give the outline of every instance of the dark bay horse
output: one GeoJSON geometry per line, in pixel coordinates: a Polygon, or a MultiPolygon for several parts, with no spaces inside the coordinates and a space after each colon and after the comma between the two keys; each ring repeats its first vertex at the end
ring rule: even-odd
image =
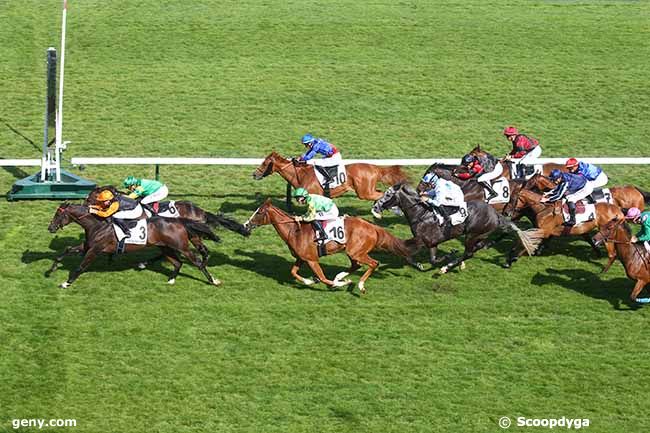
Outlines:
{"type": "MultiPolygon", "coordinates": [[[[608,187],[612,198],[613,203],[622,209],[626,210],[635,207],[642,210],[644,209],[646,200],[650,200],[650,193],[644,191],[631,185],[620,186],[608,187]]],[[[549,178],[540,174],[537,174],[528,180],[525,186],[526,189],[536,189],[541,192],[550,190],[556,186],[549,178]]]]}
{"type": "MultiPolygon", "coordinates": [[[[380,182],[388,186],[398,182],[404,181],[408,178],[398,165],[383,167],[365,163],[346,164],[347,177],[344,183],[330,191],[330,197],[335,198],[352,189],[361,200],[377,200],[382,194],[377,188],[377,184],[380,182]]],[[[313,166],[306,164],[300,164],[290,159],[287,159],[275,152],[271,152],[253,174],[253,179],[259,180],[274,173],[278,173],[295,188],[302,187],[308,190],[308,192],[323,195],[324,191],[317,178],[313,166]]]]}
{"type": "MultiPolygon", "coordinates": [[[[542,175],[549,176],[551,171],[557,169],[563,172],[568,171],[565,164],[551,163],[542,164],[542,175]]],[[[511,172],[512,164],[510,161],[505,158],[498,160],[502,163],[503,169],[503,175],[509,179],[513,177],[511,172]]],[[[478,145],[468,153],[477,157],[484,156],[488,153],[481,149],[480,145],[478,145]]]]}
{"type": "MultiPolygon", "coordinates": [[[[631,236],[630,227],[626,224],[624,219],[614,218],[601,227],[599,231],[593,239],[598,244],[605,242],[614,244],[617,256],[623,265],[627,276],[631,279],[637,281],[630,295],[631,302],[642,302],[637,297],[643,289],[650,281],[650,254],[645,249],[643,243],[631,243],[631,236]]],[[[647,303],[647,297],[642,303],[647,303]]]]}
{"type": "MultiPolygon", "coordinates": [[[[160,248],[164,257],[175,267],[167,283],[173,284],[180,270],[182,263],[178,255],[180,253],[201,270],[211,284],[218,286],[222,283],[213,277],[206,269],[207,259],[207,248],[201,243],[200,239],[210,239],[214,241],[219,241],[218,237],[212,233],[211,228],[205,224],[183,219],[174,219],[158,217],[147,218],[147,229],[148,233],[146,245],[126,244],[125,252],[139,250],[148,246],[156,246],[160,248]],[[203,256],[202,261],[190,250],[189,244],[193,241],[203,256]]],[[[57,209],[48,229],[52,234],[72,222],[79,224],[85,231],[85,254],[79,267],[71,271],[67,280],[59,286],[66,289],[83,273],[99,254],[106,253],[111,254],[115,252],[118,243],[113,227],[109,222],[90,213],[87,206],[63,203],[57,209]]]]}
{"type": "Polygon", "coordinates": [[[407,184],[396,184],[387,190],[384,194],[373,206],[373,213],[381,214],[381,211],[397,205],[404,213],[416,241],[417,248],[424,246],[430,249],[430,264],[435,265],[441,261],[436,257],[438,244],[465,234],[464,245],[465,249],[461,258],[452,260],[449,264],[441,268],[441,272],[445,273],[473,256],[479,250],[490,246],[494,243],[487,240],[488,236],[499,229],[504,230],[515,230],[525,248],[532,254],[538,243],[532,233],[523,232],[510,221],[496,212],[493,208],[483,201],[473,201],[467,202],[467,218],[464,223],[452,226],[448,222],[441,226],[436,216],[426,204],[422,203],[418,193],[407,184]]]}
{"type": "Polygon", "coordinates": [[[358,286],[361,293],[366,293],[365,282],[378,266],[379,262],[367,254],[376,249],[384,250],[405,258],[410,263],[418,268],[418,264],[411,259],[412,253],[406,242],[395,237],[382,228],[357,217],[345,217],[345,230],[347,241],[345,245],[333,241],[326,244],[327,255],[342,252],[346,253],[351,262],[350,268],[345,272],[341,272],[332,280],[328,279],[323,272],[319,264],[319,256],[314,238],[315,234],[310,224],[294,222],[293,217],[273,205],[269,198],[253,214],[244,225],[250,229],[263,225],[272,225],[289,248],[291,253],[296,259],[291,269],[291,275],[299,281],[307,285],[315,284],[314,280],[302,277],[298,273],[302,264],[306,262],[319,280],[331,287],[340,287],[350,284],[350,280],[342,280],[365,264],[368,268],[359,281],[358,286]]]}
{"type": "MultiPolygon", "coordinates": [[[[538,234],[545,239],[560,236],[576,236],[580,235],[591,244],[593,248],[598,250],[588,234],[595,228],[603,226],[614,217],[624,218],[622,211],[617,205],[602,203],[595,204],[595,219],[570,227],[563,226],[564,218],[561,207],[563,201],[557,201],[553,203],[547,203],[541,202],[543,195],[527,189],[521,189],[519,193],[514,197],[510,203],[512,210],[508,209],[505,214],[515,213],[524,209],[530,209],[534,215],[534,226],[540,230],[538,234]]],[[[602,272],[606,272],[617,257],[612,245],[606,244],[609,260],[602,272]]],[[[504,267],[509,268],[524,252],[513,249],[510,253],[507,261],[504,267]]]]}
{"type": "MultiPolygon", "coordinates": [[[[178,213],[178,218],[182,218],[206,224],[212,228],[222,227],[245,236],[249,236],[250,232],[241,224],[234,220],[220,213],[212,213],[204,210],[190,201],[176,201],[175,206],[178,213]]],[[[64,257],[75,254],[82,254],[86,249],[85,242],[76,246],[68,246],[60,255],[55,258],[49,273],[54,272],[62,261],[64,257]]],[[[83,205],[93,205],[97,203],[96,197],[102,191],[107,190],[111,191],[113,195],[124,194],[111,185],[100,186],[91,191],[84,201],[83,205]]],[[[152,260],[138,264],[142,270],[148,262],[164,258],[162,255],[152,260]]]]}

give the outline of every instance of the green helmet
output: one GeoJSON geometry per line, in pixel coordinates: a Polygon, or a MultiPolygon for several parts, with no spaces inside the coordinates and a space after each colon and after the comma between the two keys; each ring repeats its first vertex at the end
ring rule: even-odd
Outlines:
{"type": "Polygon", "coordinates": [[[295,190],[293,193],[293,197],[302,197],[307,198],[309,195],[308,191],[304,188],[301,187],[296,189],[295,190]]]}
{"type": "Polygon", "coordinates": [[[124,187],[128,188],[129,187],[133,185],[137,185],[140,183],[138,179],[133,176],[128,176],[124,181],[123,183],[124,187]]]}

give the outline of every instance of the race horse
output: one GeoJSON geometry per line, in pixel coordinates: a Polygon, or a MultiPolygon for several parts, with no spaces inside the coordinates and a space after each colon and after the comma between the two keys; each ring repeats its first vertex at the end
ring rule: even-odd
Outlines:
{"type": "MultiPolygon", "coordinates": [[[[576,236],[580,235],[598,252],[597,248],[589,234],[595,227],[602,227],[613,218],[617,217],[624,218],[622,211],[617,205],[602,203],[595,203],[595,214],[593,219],[573,226],[564,226],[564,218],[561,200],[551,203],[541,202],[543,195],[528,189],[523,188],[512,199],[504,214],[515,217],[516,213],[528,208],[534,214],[534,226],[540,230],[537,234],[546,239],[559,236],[576,236]]],[[[513,248],[510,252],[507,261],[503,266],[509,269],[516,260],[522,255],[524,251],[513,248]]],[[[606,244],[609,260],[602,272],[606,273],[616,258],[615,248],[610,244],[606,244]]]]}
{"type": "MultiPolygon", "coordinates": [[[[645,206],[645,201],[650,199],[650,193],[644,191],[631,185],[620,186],[608,187],[611,197],[611,201],[625,212],[629,209],[633,207],[643,210],[645,206]]],[[[536,174],[527,181],[524,188],[532,190],[536,189],[540,192],[549,191],[557,185],[547,177],[540,174],[536,174]]]]}
{"type": "Polygon", "coordinates": [[[314,241],[315,234],[311,225],[294,221],[293,217],[273,205],[270,199],[267,199],[252,215],[244,225],[251,230],[258,226],[272,224],[276,231],[289,248],[291,253],[296,259],[291,269],[291,275],[297,280],[307,285],[312,285],[317,281],[299,276],[300,267],[306,262],[319,281],[332,288],[340,287],[351,284],[351,280],[342,280],[363,265],[368,265],[367,269],[360,279],[358,287],[362,294],[366,293],[365,282],[378,267],[379,262],[368,255],[377,248],[405,258],[408,262],[420,270],[421,266],[413,261],[411,251],[406,242],[393,236],[384,229],[360,218],[345,216],[345,226],[346,244],[341,244],[332,240],[326,244],[326,255],[345,252],[350,260],[351,266],[347,271],[338,273],[333,280],[327,279],[319,263],[319,255],[317,245],[314,241]]]}
{"type": "Polygon", "coordinates": [[[650,281],[650,254],[646,250],[643,243],[632,243],[630,228],[623,219],[616,217],[611,220],[601,227],[599,231],[594,238],[594,242],[598,245],[604,242],[614,244],[617,256],[623,265],[627,276],[631,279],[637,281],[630,295],[630,301],[638,303],[646,303],[650,302],[650,298],[638,298],[639,294],[650,281]]]}
{"type": "MultiPolygon", "coordinates": [[[[159,217],[147,218],[147,234],[146,245],[126,244],[125,252],[135,251],[150,246],[156,246],[160,248],[164,256],[174,267],[168,283],[173,285],[176,277],[180,271],[182,263],[178,255],[180,253],[201,270],[211,284],[218,286],[222,283],[206,270],[207,260],[207,248],[202,244],[201,239],[208,239],[218,242],[219,238],[213,233],[208,225],[185,219],[174,219],[159,217]],[[190,242],[194,244],[204,258],[200,260],[189,247],[190,242]]],[[[77,268],[71,271],[67,280],[59,286],[66,289],[86,270],[99,254],[106,253],[110,254],[115,253],[118,243],[112,224],[106,220],[90,213],[87,206],[64,203],[58,207],[48,228],[52,234],[73,222],[78,224],[85,230],[85,253],[81,263],[77,268]]]]}
{"type": "Polygon", "coordinates": [[[455,258],[445,266],[441,267],[441,273],[447,272],[460,264],[462,269],[464,261],[472,257],[478,250],[489,247],[497,241],[488,241],[488,236],[499,229],[507,231],[514,230],[527,251],[532,254],[536,248],[538,242],[534,234],[522,231],[515,224],[496,212],[496,210],[483,201],[473,201],[467,202],[467,217],[464,222],[453,226],[447,221],[441,225],[436,214],[430,209],[428,205],[422,202],[418,193],[407,184],[396,184],[387,190],[381,198],[373,205],[373,214],[381,215],[382,211],[395,206],[399,207],[404,214],[415,238],[417,251],[424,245],[430,250],[430,263],[434,266],[447,258],[437,259],[437,248],[440,243],[465,235],[463,254],[461,258],[455,258]]]}
{"type": "MultiPolygon", "coordinates": [[[[340,196],[349,190],[354,190],[358,197],[363,200],[377,200],[383,193],[376,189],[379,182],[389,186],[400,181],[404,181],[408,178],[398,165],[383,167],[365,163],[354,163],[346,165],[346,177],[343,183],[330,191],[329,196],[333,198],[340,196]]],[[[253,172],[253,179],[258,180],[277,172],[290,184],[295,188],[303,187],[310,193],[323,195],[325,192],[318,180],[313,166],[282,157],[277,152],[272,152],[267,156],[259,167],[253,172]]]]}
{"type": "MultiPolygon", "coordinates": [[[[551,163],[541,164],[541,175],[549,176],[552,170],[557,169],[564,172],[568,171],[565,164],[551,163]]],[[[503,176],[509,179],[513,178],[511,169],[514,165],[512,162],[505,158],[499,160],[503,167],[503,176]]],[[[487,152],[481,149],[479,144],[468,153],[473,156],[478,157],[487,155],[487,152]]]]}
{"type": "MultiPolygon", "coordinates": [[[[225,216],[221,213],[212,213],[204,210],[190,201],[176,201],[173,208],[176,213],[176,217],[206,224],[213,228],[221,226],[227,229],[245,236],[250,234],[243,225],[232,219],[225,216]]],[[[85,250],[85,242],[78,245],[67,247],[60,255],[56,257],[48,273],[53,273],[62,261],[64,257],[74,254],[82,254],[85,250]]],[[[97,187],[89,193],[83,203],[85,206],[97,204],[96,196],[102,191],[107,190],[112,192],[114,196],[122,193],[111,185],[97,187]]],[[[164,258],[162,255],[154,259],[138,264],[142,270],[146,265],[149,262],[164,258]]]]}

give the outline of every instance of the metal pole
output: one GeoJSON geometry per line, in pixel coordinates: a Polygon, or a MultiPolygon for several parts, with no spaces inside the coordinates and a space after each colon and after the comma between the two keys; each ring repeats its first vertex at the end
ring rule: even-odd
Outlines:
{"type": "Polygon", "coordinates": [[[293,212],[293,207],[291,197],[292,187],[291,183],[287,182],[286,193],[286,203],[287,209],[289,212],[293,212]]]}
{"type": "Polygon", "coordinates": [[[50,157],[49,144],[49,127],[54,126],[54,120],[56,109],[56,68],[57,54],[55,48],[49,47],[46,52],[46,104],[44,128],[44,139],[42,152],[40,181],[43,182],[49,179],[50,157]]]}
{"type": "Polygon", "coordinates": [[[159,181],[160,169],[159,171],[159,166],[157,163],[155,166],[155,180],[159,181]]]}
{"type": "Polygon", "coordinates": [[[59,86],[59,95],[56,127],[55,158],[56,181],[61,182],[60,165],[60,155],[63,149],[62,140],[63,108],[64,73],[65,51],[66,26],[67,16],[67,0],[63,0],[62,24],[61,45],[60,73],[59,86]]]}

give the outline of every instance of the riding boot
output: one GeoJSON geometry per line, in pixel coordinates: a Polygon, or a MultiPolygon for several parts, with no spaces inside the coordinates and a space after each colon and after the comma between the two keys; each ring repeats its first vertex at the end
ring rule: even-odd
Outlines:
{"type": "Polygon", "coordinates": [[[112,218],[112,222],[120,228],[123,232],[125,236],[124,239],[129,238],[131,237],[130,232],[130,230],[127,223],[122,219],[112,218]]]}
{"type": "Polygon", "coordinates": [[[326,232],[323,229],[321,221],[315,220],[313,221],[312,222],[312,226],[316,235],[314,241],[319,243],[323,243],[327,238],[326,232]]]}
{"type": "Polygon", "coordinates": [[[488,181],[484,182],[480,182],[480,183],[488,192],[488,196],[486,200],[489,201],[498,196],[498,194],[492,187],[491,183],[488,181]]]}
{"type": "Polygon", "coordinates": [[[567,206],[569,211],[569,220],[563,223],[564,226],[574,226],[576,223],[576,204],[572,202],[567,202],[567,206]]]}
{"type": "Polygon", "coordinates": [[[157,213],[154,209],[152,205],[152,204],[147,203],[147,204],[144,203],[140,203],[142,207],[150,212],[152,216],[155,216],[157,213]]]}
{"type": "Polygon", "coordinates": [[[522,164],[516,164],[516,171],[517,173],[516,178],[519,179],[523,179],[525,178],[524,165],[522,164]]]}

